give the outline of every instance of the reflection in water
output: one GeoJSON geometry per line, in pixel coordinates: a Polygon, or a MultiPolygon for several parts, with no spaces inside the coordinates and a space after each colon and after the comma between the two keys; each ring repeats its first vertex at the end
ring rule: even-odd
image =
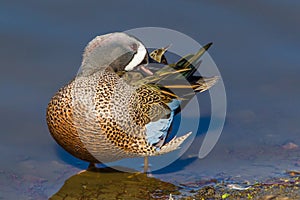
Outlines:
{"type": "MultiPolygon", "coordinates": [[[[51,200],[66,199],[168,199],[170,194],[178,194],[178,187],[170,183],[164,182],[159,180],[155,178],[149,177],[145,174],[141,173],[128,173],[117,171],[111,168],[104,168],[91,171],[84,171],[73,176],[66,180],[64,184],[60,190],[50,198],[51,200]]],[[[128,169],[123,169],[123,171],[128,171],[128,169]]]]}

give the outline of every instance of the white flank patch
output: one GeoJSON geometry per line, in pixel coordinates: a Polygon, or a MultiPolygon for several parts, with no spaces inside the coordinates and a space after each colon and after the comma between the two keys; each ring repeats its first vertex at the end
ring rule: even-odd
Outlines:
{"type": "Polygon", "coordinates": [[[126,71],[130,71],[132,70],[141,63],[144,59],[146,55],[147,51],[143,44],[139,42],[139,46],[137,50],[137,52],[133,57],[133,58],[128,64],[125,68],[126,71]]]}

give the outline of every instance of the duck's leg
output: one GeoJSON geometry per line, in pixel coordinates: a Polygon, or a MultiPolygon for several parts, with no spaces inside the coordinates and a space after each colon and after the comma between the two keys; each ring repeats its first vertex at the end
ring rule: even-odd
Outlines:
{"type": "Polygon", "coordinates": [[[91,162],[90,162],[88,167],[87,170],[88,171],[92,171],[96,169],[97,169],[96,164],[91,162]]]}
{"type": "Polygon", "coordinates": [[[95,171],[97,168],[95,163],[90,162],[87,168],[88,169],[82,170],[76,174],[80,174],[87,171],[95,171]]]}
{"type": "Polygon", "coordinates": [[[144,173],[147,173],[149,169],[149,161],[148,156],[145,156],[144,159],[144,173]]]}

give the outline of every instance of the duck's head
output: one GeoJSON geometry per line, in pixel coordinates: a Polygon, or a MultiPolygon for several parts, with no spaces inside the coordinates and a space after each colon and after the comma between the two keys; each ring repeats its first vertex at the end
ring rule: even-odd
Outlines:
{"type": "Polygon", "coordinates": [[[148,74],[152,73],[145,67],[148,63],[148,53],[146,48],[141,41],[136,38],[125,33],[117,32],[95,37],[87,46],[84,51],[83,58],[79,74],[86,76],[90,75],[97,71],[102,70],[108,69],[112,70],[116,72],[125,71],[130,71],[134,70],[138,68],[142,70],[148,74]]]}

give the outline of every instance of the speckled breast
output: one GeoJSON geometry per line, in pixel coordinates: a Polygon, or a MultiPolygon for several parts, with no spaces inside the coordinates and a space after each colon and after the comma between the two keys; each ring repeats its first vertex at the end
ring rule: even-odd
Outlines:
{"type": "Polygon", "coordinates": [[[83,160],[96,163],[101,162],[109,162],[124,158],[141,156],[149,154],[155,150],[145,140],[145,122],[138,108],[139,104],[135,88],[127,84],[114,73],[105,71],[106,72],[99,72],[87,77],[78,77],[57,92],[50,101],[47,111],[47,121],[50,132],[54,139],[66,150],[73,155],[83,160]]]}

